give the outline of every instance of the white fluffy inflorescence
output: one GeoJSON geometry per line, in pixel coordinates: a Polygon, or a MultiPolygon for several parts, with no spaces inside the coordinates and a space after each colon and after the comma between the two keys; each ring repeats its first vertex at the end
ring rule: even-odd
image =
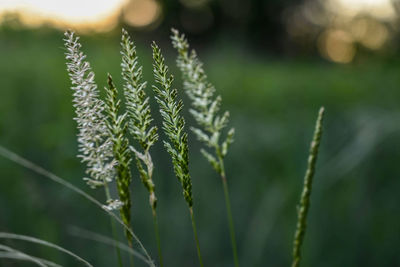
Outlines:
{"type": "Polygon", "coordinates": [[[215,156],[203,149],[201,151],[202,153],[212,165],[218,173],[225,175],[224,173],[222,159],[226,156],[230,144],[232,144],[234,135],[234,130],[232,127],[227,133],[224,141],[221,141],[223,129],[227,126],[229,118],[229,112],[225,111],[222,115],[219,114],[221,102],[221,96],[214,97],[215,88],[208,80],[203,68],[203,64],[199,60],[195,51],[189,51],[189,43],[183,34],[179,34],[178,30],[172,29],[172,35],[171,37],[173,45],[178,52],[177,65],[182,72],[184,83],[184,88],[187,94],[192,101],[192,107],[190,111],[193,116],[200,127],[192,127],[191,129],[195,134],[199,140],[209,147],[215,149],[215,156]]]}
{"type": "Polygon", "coordinates": [[[66,50],[67,68],[72,85],[73,95],[73,101],[76,114],[75,120],[77,121],[79,133],[78,132],[79,153],[78,157],[82,158],[82,162],[85,162],[87,166],[86,173],[90,178],[84,178],[92,188],[104,185],[112,180],[115,175],[115,163],[113,159],[112,144],[107,133],[107,128],[105,122],[105,116],[103,113],[104,107],[104,103],[99,97],[99,93],[94,79],[95,75],[91,69],[90,64],[85,60],[86,56],[80,51],[81,45],[79,42],[79,37],[75,37],[74,32],[67,31],[64,38],[66,50]]]}

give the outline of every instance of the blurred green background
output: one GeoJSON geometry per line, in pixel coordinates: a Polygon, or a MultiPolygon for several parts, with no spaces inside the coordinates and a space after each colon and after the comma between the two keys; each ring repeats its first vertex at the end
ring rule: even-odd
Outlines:
{"type": "MultiPolygon", "coordinates": [[[[121,26],[127,28],[135,39],[150,94],[150,86],[153,82],[150,42],[154,40],[160,44],[175,79],[174,83],[185,103],[185,111],[188,126],[195,124],[188,113],[189,101],[182,91],[180,75],[175,66],[175,53],[169,41],[170,28],[175,27],[186,33],[203,62],[209,78],[223,99],[223,109],[231,112],[231,125],[236,128],[236,139],[225,161],[232,201],[241,266],[289,266],[291,259],[292,242],[296,220],[296,207],[302,186],[309,146],[318,109],[325,105],[326,117],[303,253],[303,266],[400,266],[400,215],[399,211],[400,167],[400,56],[398,46],[397,1],[349,1],[348,9],[338,11],[321,1],[181,1],[156,2],[163,14],[147,24],[139,26],[126,16],[129,12],[123,10],[114,26],[103,31],[70,26],[80,31],[83,48],[96,74],[96,80],[101,90],[105,84],[107,71],[111,73],[121,89],[119,42],[121,26]],[[373,13],[379,9],[371,2],[391,4],[393,14],[385,16],[373,13]],[[353,3],[362,3],[360,12],[347,13],[353,3]],[[373,6],[366,10],[367,2],[373,6]]],[[[84,167],[76,157],[77,147],[72,96],[64,59],[63,26],[53,24],[49,21],[33,26],[23,20],[23,16],[12,12],[4,15],[0,33],[0,144],[57,174],[103,201],[103,192],[90,190],[83,181],[84,167]]],[[[56,243],[75,252],[97,266],[116,266],[115,251],[110,247],[72,235],[70,229],[75,226],[110,236],[109,218],[100,210],[78,195],[4,158],[0,158],[0,231],[30,235],[56,243]]],[[[190,166],[193,183],[194,202],[201,248],[206,266],[233,266],[221,181],[199,152],[200,145],[190,133],[190,166]]],[[[162,247],[166,266],[197,266],[197,258],[186,205],[168,155],[159,142],[153,150],[162,247]]],[[[135,169],[132,186],[133,204],[133,228],[153,257],[157,255],[147,194],[135,169]]],[[[0,242],[68,266],[78,266],[76,261],[53,250],[22,242],[1,240],[0,242]]],[[[31,266],[20,262],[0,260],[0,266],[31,266]]],[[[158,125],[160,117],[153,100],[152,111],[158,125]]],[[[137,260],[136,266],[145,266],[137,260]]]]}

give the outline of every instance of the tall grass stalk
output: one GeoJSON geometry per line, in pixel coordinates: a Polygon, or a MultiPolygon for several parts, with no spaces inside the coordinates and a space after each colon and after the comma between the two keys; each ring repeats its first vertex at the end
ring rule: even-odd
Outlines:
{"type": "Polygon", "coordinates": [[[82,196],[83,197],[105,212],[107,214],[115,221],[122,226],[125,230],[129,231],[135,241],[143,252],[144,256],[147,260],[146,262],[150,267],[155,267],[154,263],[152,259],[143,244],[133,231],[128,227],[127,227],[123,221],[108,208],[108,206],[104,205],[94,198],[82,190],[68,182],[64,179],[47,170],[24,158],[11,151],[0,145],[0,155],[20,165],[59,184],[82,196]]]}
{"type": "Polygon", "coordinates": [[[311,143],[309,155],[308,160],[308,164],[304,180],[303,188],[297,212],[298,217],[296,229],[294,237],[293,246],[293,252],[292,267],[299,267],[301,259],[301,250],[305,235],[307,226],[307,217],[310,204],[310,199],[312,188],[312,184],[315,171],[315,167],[317,159],[319,147],[321,141],[322,131],[322,126],[324,113],[324,109],[322,106],[319,111],[318,117],[316,122],[315,129],[312,142],[311,143]]]}
{"type": "MultiPolygon", "coordinates": [[[[90,177],[84,177],[90,187],[94,188],[104,186],[106,195],[106,201],[110,210],[119,209],[122,219],[127,226],[130,227],[130,197],[129,188],[131,177],[129,165],[130,161],[128,149],[129,145],[124,135],[124,115],[118,116],[119,106],[119,101],[116,100],[116,89],[109,75],[108,82],[109,88],[105,88],[107,93],[106,104],[99,97],[99,92],[94,79],[95,75],[91,68],[90,63],[86,60],[86,56],[81,50],[81,45],[77,36],[71,31],[66,31],[64,40],[67,52],[65,54],[67,61],[67,68],[72,85],[73,95],[73,105],[75,109],[78,131],[79,156],[86,165],[86,172],[90,177]],[[112,199],[107,184],[116,178],[117,187],[120,199],[112,199]]],[[[129,244],[132,245],[132,238],[128,231],[124,231],[129,244]]],[[[122,266],[119,249],[116,247],[119,265],[122,266]]],[[[114,228],[112,230],[116,239],[114,228]]]]}
{"type": "MultiPolygon", "coordinates": [[[[131,162],[129,146],[129,142],[126,136],[127,125],[125,121],[127,114],[125,113],[119,116],[120,108],[120,100],[118,100],[118,92],[113,82],[111,75],[108,75],[107,81],[108,87],[105,88],[107,94],[105,104],[106,102],[105,110],[108,117],[106,124],[109,133],[109,137],[113,145],[113,154],[115,162],[116,177],[117,189],[122,205],[120,209],[121,218],[127,227],[130,227],[131,217],[131,199],[130,195],[131,173],[129,166],[131,162]]],[[[129,245],[132,246],[132,237],[128,231],[125,232],[129,245]]]]}
{"type": "Polygon", "coordinates": [[[177,101],[177,90],[172,88],[173,76],[168,74],[168,67],[166,66],[164,57],[162,56],[160,48],[159,48],[154,41],[152,45],[154,62],[153,65],[153,71],[156,83],[159,86],[153,85],[153,86],[160,109],[160,112],[163,119],[163,130],[169,141],[164,141],[164,145],[171,157],[175,174],[182,186],[184,198],[188,206],[192,222],[192,226],[200,265],[203,266],[203,262],[200,250],[199,242],[193,210],[192,184],[188,166],[189,162],[188,153],[188,136],[184,128],[185,124],[185,120],[181,113],[183,106],[182,100],[177,101]]]}
{"type": "Polygon", "coordinates": [[[138,58],[135,46],[127,31],[123,29],[121,40],[121,50],[122,60],[121,65],[122,71],[122,75],[124,82],[124,93],[128,119],[128,129],[131,136],[139,143],[141,150],[135,149],[132,145],[130,148],[135,155],[136,165],[138,169],[141,180],[143,184],[149,192],[149,202],[152,212],[156,240],[160,266],[163,267],[163,260],[158,226],[157,217],[157,198],[155,192],[155,185],[152,178],[154,166],[150,152],[150,149],[158,139],[157,127],[152,125],[153,119],[151,115],[151,111],[149,101],[149,97],[146,96],[145,90],[147,83],[142,80],[142,66],[139,65],[138,58]]]}
{"type": "Polygon", "coordinates": [[[203,263],[200,249],[199,240],[197,232],[197,228],[196,226],[194,214],[193,209],[193,207],[190,207],[189,210],[191,219],[192,227],[196,244],[196,246],[199,262],[200,266],[204,267],[203,266],[203,263]]]}
{"type": "MultiPolygon", "coordinates": [[[[66,51],[65,55],[67,62],[67,68],[72,85],[73,95],[73,104],[76,115],[74,119],[77,123],[78,133],[77,137],[78,141],[79,151],[78,157],[86,164],[86,173],[90,176],[84,178],[90,187],[94,188],[103,186],[112,181],[115,176],[115,161],[113,161],[113,145],[108,134],[106,122],[106,117],[104,113],[105,104],[99,97],[99,91],[94,80],[95,75],[91,68],[90,63],[86,60],[86,56],[81,50],[81,45],[79,41],[79,37],[75,36],[74,32],[66,31],[64,40],[66,51]]],[[[117,200],[107,199],[110,209],[118,208],[121,203],[117,200]]]]}
{"type": "Polygon", "coordinates": [[[159,230],[158,221],[156,212],[153,212],[153,222],[156,239],[157,249],[159,257],[160,266],[163,267],[163,260],[161,244],[159,230]]]}
{"type": "Polygon", "coordinates": [[[238,257],[236,241],[234,224],[233,219],[231,208],[231,204],[228,186],[223,162],[222,158],[220,158],[221,173],[221,177],[223,186],[225,201],[227,212],[227,217],[229,225],[229,228],[231,240],[232,250],[234,259],[234,263],[236,267],[240,266],[239,265],[239,261],[238,257]]]}
{"type": "MultiPolygon", "coordinates": [[[[110,224],[113,238],[114,238],[116,242],[118,240],[117,235],[116,229],[115,228],[115,224],[111,217],[110,219],[110,224]]],[[[117,258],[119,267],[123,267],[123,265],[120,251],[119,247],[115,247],[116,253],[117,258]]],[[[104,184],[104,188],[105,194],[107,199],[112,199],[111,196],[109,188],[107,183],[104,184]]]]}
{"type": "Polygon", "coordinates": [[[219,113],[222,98],[220,96],[214,97],[215,89],[213,85],[209,82],[204,70],[203,66],[196,53],[193,49],[189,54],[189,43],[183,34],[179,34],[178,30],[172,29],[172,35],[171,37],[173,45],[178,51],[177,65],[181,71],[183,79],[183,85],[186,92],[192,103],[192,108],[189,110],[200,127],[192,127],[191,129],[200,141],[208,147],[212,149],[214,153],[207,152],[204,148],[200,151],[213,167],[219,175],[222,181],[225,202],[227,213],[227,218],[231,241],[233,257],[235,266],[239,266],[235,232],[228,186],[224,164],[224,159],[227,154],[229,146],[233,143],[234,129],[232,128],[228,131],[223,141],[220,140],[223,134],[222,132],[228,123],[229,117],[229,112],[219,113]]]}

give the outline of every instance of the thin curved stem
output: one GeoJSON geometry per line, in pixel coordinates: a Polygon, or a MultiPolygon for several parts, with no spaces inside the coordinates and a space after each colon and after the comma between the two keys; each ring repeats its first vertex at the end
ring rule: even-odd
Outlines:
{"type": "Polygon", "coordinates": [[[234,261],[234,263],[235,267],[239,267],[239,262],[238,257],[236,240],[234,224],[231,208],[231,204],[228,186],[226,177],[224,164],[223,159],[217,151],[218,159],[219,157],[220,174],[223,186],[224,195],[227,213],[227,218],[228,222],[231,241],[232,250],[234,261]]]}
{"type": "Polygon", "coordinates": [[[3,258],[16,260],[29,261],[36,264],[38,266],[43,267],[47,267],[50,265],[47,265],[42,261],[37,258],[31,257],[26,254],[19,253],[15,252],[6,252],[0,251],[0,258],[3,258]]]}
{"type": "MultiPolygon", "coordinates": [[[[117,242],[118,242],[116,229],[115,228],[115,222],[110,218],[111,227],[113,239],[117,242]]],[[[122,267],[123,267],[122,259],[120,250],[119,246],[115,246],[118,262],[119,266],[122,267]]]]}
{"type": "Polygon", "coordinates": [[[223,185],[225,200],[227,213],[227,217],[229,226],[230,236],[231,240],[232,250],[234,261],[234,263],[235,267],[239,267],[239,264],[236,241],[235,232],[234,226],[232,213],[231,210],[230,199],[228,187],[226,178],[225,176],[221,176],[223,185]]]}
{"type": "Polygon", "coordinates": [[[79,256],[72,252],[64,248],[50,242],[40,239],[34,237],[4,232],[0,232],[0,239],[11,239],[20,240],[32,243],[38,244],[52,248],[62,252],[69,255],[74,258],[78,261],[86,265],[86,266],[93,267],[91,264],[79,256]]]}
{"type": "MultiPolygon", "coordinates": [[[[110,218],[111,229],[112,231],[112,235],[115,241],[118,242],[117,235],[115,227],[115,225],[114,221],[110,218]]],[[[122,267],[123,267],[123,265],[120,250],[118,246],[115,246],[118,262],[119,266],[122,267]]],[[[111,196],[108,185],[106,182],[104,185],[105,193],[107,200],[111,199],[111,196]]]]}
{"type": "Polygon", "coordinates": [[[51,261],[33,256],[27,254],[18,250],[11,248],[11,247],[0,244],[0,253],[8,253],[10,254],[6,254],[0,255],[0,258],[8,258],[17,260],[21,260],[32,261],[30,262],[35,263],[39,266],[48,267],[62,267],[62,266],[51,261]]]}
{"type": "Polygon", "coordinates": [[[122,251],[124,251],[132,255],[146,263],[147,263],[147,259],[141,254],[127,245],[121,242],[107,236],[94,232],[89,231],[75,226],[71,226],[69,230],[70,234],[75,236],[79,238],[82,238],[98,242],[104,244],[112,246],[116,246],[122,251]]]}
{"type": "Polygon", "coordinates": [[[197,251],[199,262],[200,266],[202,267],[204,266],[203,263],[200,249],[199,240],[198,238],[196,225],[194,216],[193,209],[191,206],[189,209],[191,218],[192,226],[195,240],[197,251]]]}
{"type": "Polygon", "coordinates": [[[108,210],[97,200],[82,190],[78,188],[64,179],[28,160],[11,151],[0,145],[0,155],[12,161],[33,171],[62,185],[80,195],[88,200],[105,212],[121,225],[125,229],[130,232],[133,237],[137,243],[147,259],[147,262],[150,266],[155,267],[153,261],[145,248],[143,244],[136,235],[129,227],[124,224],[120,218],[112,212],[108,210]]]}

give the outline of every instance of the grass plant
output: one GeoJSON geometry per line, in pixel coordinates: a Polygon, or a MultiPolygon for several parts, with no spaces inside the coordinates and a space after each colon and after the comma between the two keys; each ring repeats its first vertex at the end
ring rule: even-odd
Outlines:
{"type": "Polygon", "coordinates": [[[157,215],[157,198],[155,194],[155,185],[152,178],[153,174],[154,164],[150,153],[150,149],[158,139],[157,127],[151,125],[153,121],[151,114],[149,99],[146,95],[145,88],[147,84],[145,81],[142,81],[142,68],[139,64],[135,45],[133,41],[130,37],[127,31],[122,29],[121,47],[122,63],[121,62],[122,76],[124,80],[124,92],[125,100],[129,122],[128,127],[130,135],[139,143],[141,149],[140,151],[131,146],[130,148],[134,154],[136,163],[142,183],[149,192],[149,202],[152,212],[155,233],[159,258],[160,266],[163,266],[163,261],[157,215]]]}
{"type": "Polygon", "coordinates": [[[183,106],[183,101],[181,100],[177,101],[177,89],[172,89],[173,76],[168,74],[168,68],[165,64],[165,60],[161,53],[160,49],[154,41],[152,45],[154,62],[153,67],[154,78],[159,87],[154,85],[153,88],[156,94],[156,99],[159,105],[161,115],[163,119],[163,130],[169,141],[164,141],[164,145],[171,157],[175,174],[182,186],[184,198],[189,208],[192,225],[197,251],[200,266],[203,266],[203,262],[201,254],[199,241],[193,208],[192,184],[189,172],[188,141],[188,136],[184,129],[185,124],[185,120],[181,113],[183,106]]]}
{"type": "Polygon", "coordinates": [[[229,146],[233,143],[234,133],[233,127],[226,134],[225,139],[221,141],[223,137],[222,132],[228,123],[229,115],[227,111],[220,115],[219,112],[222,99],[221,96],[214,97],[215,92],[215,88],[208,80],[201,63],[197,56],[195,50],[189,51],[189,44],[185,36],[172,28],[172,43],[174,47],[178,52],[177,64],[183,76],[183,85],[188,96],[191,99],[193,108],[190,111],[199,126],[190,128],[197,137],[205,146],[214,150],[213,154],[202,148],[201,152],[219,175],[222,181],[224,195],[226,207],[233,257],[235,266],[238,267],[239,263],[233,218],[231,208],[231,204],[226,173],[224,165],[224,157],[227,155],[229,146]]]}
{"type": "Polygon", "coordinates": [[[299,267],[301,259],[301,250],[305,235],[307,226],[307,218],[308,212],[310,205],[310,199],[312,188],[312,184],[315,171],[318,153],[322,135],[322,126],[324,113],[324,109],[322,106],[319,111],[314,133],[310,148],[308,160],[308,164],[306,172],[304,179],[303,189],[301,195],[300,201],[297,210],[297,214],[298,216],[295,234],[293,244],[293,254],[292,267],[299,267]]]}
{"type": "MultiPolygon", "coordinates": [[[[72,85],[73,97],[73,104],[77,126],[78,156],[85,165],[87,177],[82,178],[92,188],[104,188],[106,201],[100,201],[51,172],[1,146],[0,155],[58,183],[82,196],[109,215],[112,222],[121,226],[125,233],[127,245],[118,241],[116,232],[113,239],[94,232],[75,228],[72,232],[77,236],[116,247],[118,255],[123,251],[152,267],[156,266],[148,252],[131,227],[131,214],[134,207],[131,196],[132,164],[137,168],[141,181],[147,190],[154,223],[154,227],[160,266],[164,265],[157,218],[157,206],[156,187],[153,178],[154,164],[149,150],[159,139],[158,128],[155,124],[150,109],[150,99],[146,92],[147,81],[143,81],[143,70],[139,63],[135,44],[126,30],[122,30],[121,44],[123,89],[124,100],[119,99],[119,93],[112,77],[108,73],[105,100],[101,99],[94,73],[81,48],[79,39],[72,30],[65,33],[65,41],[67,68],[72,85]],[[114,190],[119,196],[111,196],[114,190]],[[141,251],[133,249],[137,244],[141,251]],[[115,190],[110,189],[115,185],[115,190]],[[114,212],[119,211],[119,216],[114,212]],[[136,143],[130,143],[131,139],[136,143]]],[[[190,51],[188,42],[185,36],[176,30],[172,30],[172,44],[178,52],[177,63],[183,78],[183,87],[191,102],[190,112],[197,123],[197,127],[191,127],[192,132],[207,149],[202,148],[201,152],[220,177],[222,182],[233,257],[234,266],[239,267],[239,260],[225,164],[225,158],[234,139],[234,128],[227,129],[229,121],[229,112],[220,112],[222,98],[215,95],[216,89],[208,80],[202,64],[194,50],[190,51]]],[[[157,44],[153,42],[151,46],[153,54],[153,71],[155,84],[152,86],[162,119],[163,143],[171,158],[173,170],[181,186],[183,196],[189,210],[198,259],[200,267],[204,265],[200,247],[195,218],[191,176],[189,172],[189,150],[185,119],[182,112],[184,107],[183,101],[178,98],[178,90],[173,87],[173,77],[157,44]]],[[[317,120],[298,210],[298,219],[293,244],[293,260],[292,267],[299,267],[301,258],[301,250],[304,239],[314,173],[322,132],[323,108],[321,108],[317,120]]],[[[61,266],[54,262],[33,256],[0,243],[0,257],[31,262],[39,266],[61,266]]],[[[67,249],[43,240],[27,236],[1,232],[0,239],[17,239],[50,247],[67,254],[86,266],[92,266],[89,262],[67,249]]],[[[119,266],[123,267],[123,260],[118,256],[119,266]]]]}

